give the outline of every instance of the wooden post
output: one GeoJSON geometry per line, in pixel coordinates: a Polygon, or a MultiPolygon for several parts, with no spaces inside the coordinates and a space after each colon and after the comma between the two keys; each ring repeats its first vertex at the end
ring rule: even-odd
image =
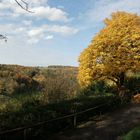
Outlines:
{"type": "Polygon", "coordinates": [[[27,131],[28,130],[24,129],[24,140],[26,140],[27,136],[27,131]]]}
{"type": "Polygon", "coordinates": [[[100,116],[101,118],[101,114],[102,114],[100,110],[100,116]]]}
{"type": "Polygon", "coordinates": [[[76,117],[78,116],[74,115],[74,128],[76,128],[76,120],[77,118],[76,117]]]}

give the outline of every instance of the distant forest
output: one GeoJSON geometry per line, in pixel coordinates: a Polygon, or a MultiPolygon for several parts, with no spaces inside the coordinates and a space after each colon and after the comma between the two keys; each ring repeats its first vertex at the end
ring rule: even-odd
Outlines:
{"type": "Polygon", "coordinates": [[[77,67],[67,66],[54,66],[56,65],[45,67],[27,67],[16,65],[0,65],[0,94],[10,96],[20,94],[24,94],[28,93],[29,94],[33,92],[41,92],[45,93],[46,97],[51,102],[56,102],[57,100],[61,100],[73,98],[77,92],[79,88],[77,81],[77,77],[78,69],[77,67]]]}

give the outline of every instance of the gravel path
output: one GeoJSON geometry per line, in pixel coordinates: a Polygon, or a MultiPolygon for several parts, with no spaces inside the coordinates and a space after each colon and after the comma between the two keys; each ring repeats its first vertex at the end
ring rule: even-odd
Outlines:
{"type": "Polygon", "coordinates": [[[116,140],[120,138],[118,137],[124,134],[134,127],[138,125],[140,125],[140,104],[138,105],[132,105],[116,111],[103,117],[101,120],[94,122],[96,121],[90,121],[76,129],[67,131],[68,132],[63,132],[62,134],[58,134],[52,137],[50,140],[116,140]]]}

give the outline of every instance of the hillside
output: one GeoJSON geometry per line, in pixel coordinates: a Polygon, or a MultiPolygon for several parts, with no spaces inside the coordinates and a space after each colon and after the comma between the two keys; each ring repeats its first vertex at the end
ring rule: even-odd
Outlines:
{"type": "Polygon", "coordinates": [[[44,92],[49,95],[56,94],[61,94],[61,98],[68,98],[73,95],[74,95],[76,90],[78,89],[77,78],[77,67],[65,66],[58,66],[38,67],[27,67],[16,65],[0,65],[0,94],[7,95],[11,95],[28,93],[35,92],[44,92]]]}

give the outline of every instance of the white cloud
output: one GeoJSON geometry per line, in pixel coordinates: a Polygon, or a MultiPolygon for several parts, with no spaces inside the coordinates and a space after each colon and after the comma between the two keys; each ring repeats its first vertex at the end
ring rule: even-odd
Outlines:
{"type": "Polygon", "coordinates": [[[56,8],[52,8],[49,6],[43,7],[45,6],[42,6],[38,7],[32,8],[32,11],[35,11],[35,13],[31,15],[34,16],[35,16],[39,18],[43,18],[47,19],[51,21],[68,21],[67,14],[67,13],[60,9],[56,8]]]}
{"type": "MultiPolygon", "coordinates": [[[[14,18],[17,17],[15,18],[22,16],[20,15],[24,16],[23,15],[27,17],[36,17],[33,19],[47,19],[51,21],[59,21],[64,22],[69,21],[68,19],[68,15],[65,11],[60,8],[54,7],[50,7],[47,2],[47,0],[37,0],[33,1],[35,0],[28,1],[30,0],[26,1],[29,3],[29,10],[35,12],[33,13],[29,13],[21,8],[14,0],[13,1],[11,0],[10,1],[6,0],[4,2],[4,0],[0,2],[0,12],[2,16],[4,12],[4,14],[7,13],[14,18]]],[[[27,6],[24,3],[20,2],[23,7],[27,6]]]]}
{"type": "MultiPolygon", "coordinates": [[[[64,25],[51,25],[51,22],[49,25],[45,25],[45,26],[41,24],[37,26],[34,20],[39,18],[41,21],[47,19],[51,21],[63,21],[65,25],[66,20],[67,22],[68,20],[68,14],[62,9],[55,7],[50,7],[47,2],[47,0],[25,0],[30,4],[29,6],[31,11],[35,11],[35,13],[29,13],[24,10],[19,6],[17,4],[14,0],[2,0],[0,3],[0,7],[1,15],[5,16],[2,18],[8,18],[12,21],[10,22],[6,22],[2,24],[0,24],[0,33],[6,35],[9,37],[14,36],[14,38],[18,38],[20,35],[20,39],[18,40],[26,40],[27,43],[31,44],[35,44],[40,42],[43,40],[50,40],[54,38],[53,34],[56,33],[59,35],[68,36],[75,34],[78,32],[78,29],[76,29],[72,27],[64,25]]],[[[39,20],[37,22],[39,21],[41,23],[39,20]]]]}
{"type": "Polygon", "coordinates": [[[46,40],[50,40],[54,38],[54,36],[53,35],[49,35],[45,37],[46,40]]]}
{"type": "Polygon", "coordinates": [[[14,38],[18,38],[20,40],[26,40],[27,44],[35,44],[40,42],[43,40],[50,40],[54,38],[53,34],[56,33],[59,35],[62,35],[67,36],[75,34],[78,30],[72,27],[67,26],[63,25],[51,25],[51,24],[46,26],[42,25],[35,25],[35,24],[34,20],[37,19],[43,20],[47,19],[51,21],[63,21],[65,25],[66,20],[67,22],[68,20],[68,15],[66,12],[59,8],[55,7],[50,7],[47,2],[47,0],[27,0],[25,1],[29,3],[30,10],[35,11],[35,13],[29,13],[24,10],[19,6],[17,4],[14,0],[4,0],[0,1],[0,15],[1,15],[3,19],[8,18],[11,20],[15,21],[13,22],[6,22],[2,24],[0,24],[0,34],[4,34],[5,35],[9,38],[13,36],[14,38]]]}
{"type": "Polygon", "coordinates": [[[48,35],[48,33],[56,33],[63,36],[70,36],[76,34],[78,31],[78,29],[72,27],[59,25],[43,25],[39,27],[36,27],[35,29],[35,27],[28,31],[27,29],[26,33],[27,31],[27,36],[29,37],[28,39],[28,43],[33,44],[37,43],[42,40],[49,40],[53,39],[54,36],[52,35],[48,35]]]}
{"type": "Polygon", "coordinates": [[[25,1],[27,2],[32,6],[36,6],[47,5],[48,0],[29,0],[25,1]]]}
{"type": "Polygon", "coordinates": [[[30,20],[23,20],[22,23],[26,26],[31,26],[32,25],[32,21],[30,20]]]}
{"type": "Polygon", "coordinates": [[[0,10],[4,10],[9,8],[11,6],[7,1],[7,5],[5,2],[0,2],[0,10]]]}
{"type": "Polygon", "coordinates": [[[31,44],[36,44],[37,43],[44,38],[44,33],[42,29],[40,28],[36,28],[38,29],[33,29],[28,32],[27,33],[29,37],[28,39],[28,43],[31,44]]]}
{"type": "Polygon", "coordinates": [[[14,38],[18,38],[18,40],[26,40],[27,42],[27,43],[31,44],[35,44],[40,42],[44,40],[50,40],[54,38],[53,34],[55,34],[63,36],[71,36],[77,33],[78,32],[78,28],[77,30],[76,28],[64,25],[41,25],[36,27],[28,26],[24,26],[23,23],[19,24],[15,24],[17,23],[13,24],[1,24],[0,27],[0,33],[7,36],[8,38],[10,37],[14,38]],[[49,34],[51,35],[48,35],[49,34]]]}
{"type": "MultiPolygon", "coordinates": [[[[50,7],[47,2],[47,0],[26,0],[27,3],[29,3],[29,10],[34,12],[33,14],[29,13],[21,8],[14,0],[4,0],[0,1],[0,15],[2,16],[6,16],[4,15],[15,18],[19,17],[19,19],[21,15],[27,17],[35,17],[32,19],[46,19],[52,21],[59,21],[64,22],[69,21],[68,16],[68,15],[63,9],[55,7],[50,7]]],[[[26,7],[26,5],[19,0],[20,4],[24,6],[22,7],[26,7]]]]}
{"type": "Polygon", "coordinates": [[[45,25],[41,27],[45,29],[43,30],[47,30],[49,32],[62,34],[61,35],[67,36],[75,34],[78,32],[78,29],[68,26],[64,25],[65,26],[55,25],[45,25]]]}
{"type": "Polygon", "coordinates": [[[11,24],[1,24],[0,27],[0,33],[6,33],[8,31],[9,32],[13,32],[14,30],[13,29],[13,25],[11,24]]]}
{"type": "Polygon", "coordinates": [[[15,36],[17,36],[25,34],[25,33],[27,29],[24,27],[17,24],[1,24],[0,27],[0,33],[3,34],[15,36]]]}
{"type": "Polygon", "coordinates": [[[32,38],[29,38],[27,41],[28,44],[35,44],[39,42],[40,40],[40,38],[34,38],[36,37],[32,38]]]}
{"type": "Polygon", "coordinates": [[[124,11],[128,12],[139,13],[140,15],[140,7],[139,9],[140,0],[119,0],[115,1],[109,0],[104,1],[101,0],[94,2],[94,7],[93,7],[87,11],[86,16],[88,19],[89,20],[93,22],[100,22],[104,20],[105,18],[110,16],[112,12],[119,11],[124,11]]]}
{"type": "Polygon", "coordinates": [[[29,37],[33,37],[38,36],[36,37],[41,36],[42,36],[43,32],[43,30],[38,28],[39,29],[34,29],[29,31],[28,34],[29,37]]]}
{"type": "Polygon", "coordinates": [[[42,25],[42,26],[34,28],[28,31],[27,30],[27,34],[28,36],[30,41],[28,41],[33,43],[33,40],[35,44],[36,43],[40,41],[38,40],[44,39],[48,40],[53,38],[53,35],[47,35],[47,36],[45,35],[49,33],[47,32],[51,33],[55,33],[65,36],[69,36],[77,33],[78,31],[78,29],[72,27],[59,25],[42,25]]]}

